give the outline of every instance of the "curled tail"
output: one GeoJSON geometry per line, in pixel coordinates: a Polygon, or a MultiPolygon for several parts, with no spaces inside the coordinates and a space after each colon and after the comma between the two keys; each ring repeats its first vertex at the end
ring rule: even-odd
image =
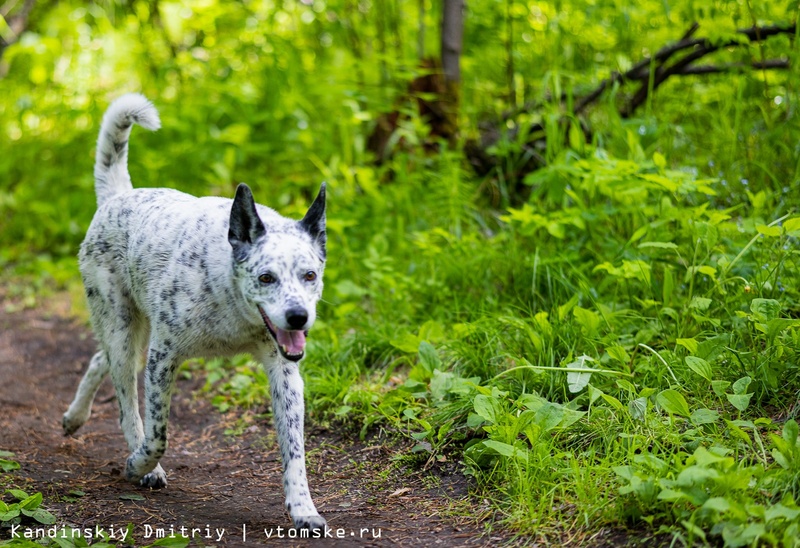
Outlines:
{"type": "Polygon", "coordinates": [[[128,140],[133,123],[150,130],[160,129],[160,120],[156,108],[141,94],[126,94],[115,100],[109,107],[104,115],[97,143],[96,160],[94,169],[95,185],[98,207],[115,194],[133,189],[127,167],[128,140]]]}

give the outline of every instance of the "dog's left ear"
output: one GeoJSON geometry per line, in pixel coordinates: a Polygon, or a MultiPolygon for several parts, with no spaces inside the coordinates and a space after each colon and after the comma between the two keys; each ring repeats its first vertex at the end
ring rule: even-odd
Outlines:
{"type": "Polygon", "coordinates": [[[246,257],[248,248],[261,236],[265,233],[265,228],[257,213],[254,200],[250,188],[242,182],[237,188],[231,211],[228,238],[233,249],[234,257],[237,261],[243,261],[246,257]]]}
{"type": "Polygon", "coordinates": [[[304,217],[299,223],[302,228],[311,235],[312,239],[319,245],[323,261],[326,257],[326,185],[323,181],[317,196],[304,217]]]}

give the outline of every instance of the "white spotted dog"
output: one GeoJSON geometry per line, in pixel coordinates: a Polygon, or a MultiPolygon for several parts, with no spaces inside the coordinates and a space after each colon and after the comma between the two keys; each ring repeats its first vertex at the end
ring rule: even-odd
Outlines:
{"type": "Polygon", "coordinates": [[[156,108],[140,94],[128,94],[115,101],[106,112],[99,135],[94,172],[98,208],[80,250],[79,261],[98,349],[62,422],[66,435],[72,434],[89,418],[95,393],[106,374],[110,371],[119,404],[121,426],[131,454],[126,461],[126,479],[154,489],[167,486],[166,474],[159,462],[167,447],[167,423],[176,370],[186,358],[228,356],[248,352],[264,365],[269,378],[273,412],[283,464],[286,505],[296,528],[323,529],[327,524],[316,510],[308,488],[305,465],[303,384],[297,364],[303,358],[307,333],[315,320],[326,256],[325,184],[301,221],[284,218],[271,209],[255,203],[248,185],[240,184],[233,200],[214,197],[197,198],[171,189],[133,189],[127,169],[128,140],[133,123],[154,131],[161,126],[156,108]],[[145,418],[143,423],[138,409],[137,372],[145,364],[145,418]]]}

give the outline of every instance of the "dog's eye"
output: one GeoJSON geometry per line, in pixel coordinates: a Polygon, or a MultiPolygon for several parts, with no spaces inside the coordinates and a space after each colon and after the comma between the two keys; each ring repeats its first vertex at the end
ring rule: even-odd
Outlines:
{"type": "Polygon", "coordinates": [[[259,282],[263,284],[270,284],[275,282],[277,280],[270,274],[263,274],[258,277],[259,282]]]}
{"type": "Polygon", "coordinates": [[[312,282],[316,280],[317,276],[316,272],[312,271],[309,271],[304,274],[303,279],[308,282],[312,282]]]}

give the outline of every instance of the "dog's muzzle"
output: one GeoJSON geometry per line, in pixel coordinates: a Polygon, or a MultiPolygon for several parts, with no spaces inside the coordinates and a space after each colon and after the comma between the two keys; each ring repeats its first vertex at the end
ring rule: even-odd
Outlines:
{"type": "Polygon", "coordinates": [[[258,305],[259,312],[268,330],[277,344],[279,350],[284,358],[290,361],[297,362],[303,358],[306,341],[307,331],[299,330],[284,330],[279,328],[271,321],[262,308],[258,305]]]}

